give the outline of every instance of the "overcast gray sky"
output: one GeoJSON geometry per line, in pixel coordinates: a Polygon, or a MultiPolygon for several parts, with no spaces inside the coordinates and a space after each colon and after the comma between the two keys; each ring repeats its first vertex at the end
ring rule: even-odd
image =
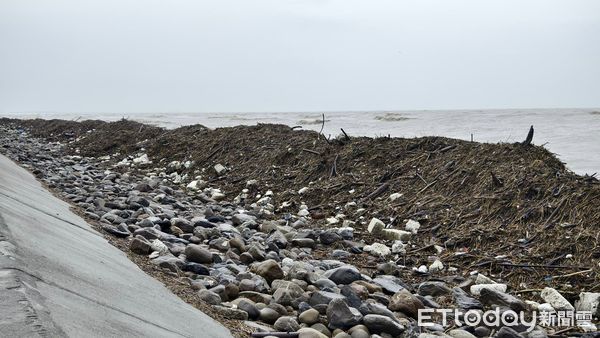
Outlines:
{"type": "Polygon", "coordinates": [[[0,8],[0,112],[133,112],[383,110],[484,108],[600,107],[600,0],[526,1],[389,0],[217,0],[213,1],[113,0],[90,1],[74,0],[1,0],[0,8]]]}

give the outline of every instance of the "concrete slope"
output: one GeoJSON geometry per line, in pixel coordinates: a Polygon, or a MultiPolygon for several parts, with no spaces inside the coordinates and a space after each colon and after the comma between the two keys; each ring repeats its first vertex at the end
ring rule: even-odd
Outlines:
{"type": "Polygon", "coordinates": [[[112,246],[83,220],[71,212],[68,204],[54,197],[40,185],[31,174],[0,154],[0,337],[64,336],[75,337],[231,337],[229,331],[209,317],[176,297],[160,283],[144,273],[119,250],[112,246]]]}

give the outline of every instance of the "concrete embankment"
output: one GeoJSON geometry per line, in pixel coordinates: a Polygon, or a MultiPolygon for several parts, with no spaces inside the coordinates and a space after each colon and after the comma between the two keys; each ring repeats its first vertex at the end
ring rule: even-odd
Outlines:
{"type": "Polygon", "coordinates": [[[56,198],[41,186],[32,175],[0,154],[0,300],[0,337],[58,336],[81,337],[230,337],[229,331],[209,317],[181,300],[167,290],[162,284],[145,274],[119,250],[112,246],[83,220],[71,212],[68,204],[56,198]]]}

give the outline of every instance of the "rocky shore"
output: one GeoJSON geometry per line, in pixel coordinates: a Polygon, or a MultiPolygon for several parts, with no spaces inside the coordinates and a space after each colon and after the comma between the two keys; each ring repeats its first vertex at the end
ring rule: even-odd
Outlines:
{"type": "MultiPolygon", "coordinates": [[[[598,337],[596,326],[600,313],[599,264],[593,253],[600,249],[592,246],[586,266],[572,265],[561,270],[559,264],[539,264],[542,269],[555,271],[549,281],[530,264],[515,280],[511,273],[495,273],[521,265],[507,260],[507,255],[485,256],[485,248],[466,250],[451,243],[432,241],[429,232],[434,225],[415,214],[395,214],[393,223],[381,216],[381,210],[393,210],[395,204],[409,203],[401,192],[385,188],[377,194],[377,203],[387,204],[376,212],[363,204],[365,198],[348,192],[349,199],[327,201],[328,207],[316,210],[310,203],[315,184],[278,191],[262,183],[261,177],[249,177],[221,188],[221,177],[238,169],[229,161],[219,162],[218,153],[208,154],[214,163],[199,170],[193,159],[161,157],[141,143],[96,154],[73,151],[73,142],[82,142],[87,131],[64,138],[40,137],[19,122],[5,121],[0,126],[0,151],[27,168],[59,196],[73,204],[80,214],[112,238],[117,246],[127,251],[143,269],[156,275],[185,300],[225,323],[236,336],[246,336],[251,332],[295,332],[301,337],[530,337],[568,336],[598,337]],[[523,313],[530,319],[541,312],[555,314],[571,310],[592,314],[590,318],[578,318],[567,326],[518,323],[514,325],[470,325],[464,313],[476,315],[495,308],[499,314],[523,313]],[[430,325],[418,325],[420,309],[434,313],[430,325]],[[462,256],[475,255],[478,260],[471,259],[468,265],[459,263],[462,256]],[[452,310],[444,322],[436,309],[452,310]]],[[[437,181],[433,179],[418,190],[423,194],[437,181]]],[[[276,167],[278,163],[261,163],[265,168],[276,167]]],[[[537,188],[522,182],[524,190],[537,188]]],[[[340,170],[330,167],[330,177],[340,170]]],[[[573,238],[572,247],[582,244],[573,238]]],[[[566,224],[563,231],[575,226],[566,224]]]]}

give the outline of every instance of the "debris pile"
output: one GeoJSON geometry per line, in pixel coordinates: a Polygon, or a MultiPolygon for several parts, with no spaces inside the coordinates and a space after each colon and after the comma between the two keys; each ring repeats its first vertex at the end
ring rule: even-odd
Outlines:
{"type": "MultiPolygon", "coordinates": [[[[336,139],[327,139],[321,134],[278,125],[209,129],[199,125],[167,130],[124,120],[116,122],[24,121],[2,119],[2,152],[23,164],[61,196],[77,206],[88,220],[113,236],[112,243],[131,253],[135,262],[160,279],[183,298],[222,320],[238,318],[247,322],[239,331],[299,331],[339,337],[375,334],[407,337],[446,333],[451,336],[525,335],[524,327],[446,326],[419,327],[416,323],[418,310],[444,308],[485,310],[495,308],[526,312],[576,310],[595,312],[598,306],[600,186],[594,176],[576,176],[544,148],[527,144],[483,144],[436,137],[410,139],[350,137],[344,132],[336,139]]],[[[593,331],[594,319],[572,327],[572,331],[593,331]]],[[[560,329],[537,327],[531,332],[556,334],[560,329]]]]}

